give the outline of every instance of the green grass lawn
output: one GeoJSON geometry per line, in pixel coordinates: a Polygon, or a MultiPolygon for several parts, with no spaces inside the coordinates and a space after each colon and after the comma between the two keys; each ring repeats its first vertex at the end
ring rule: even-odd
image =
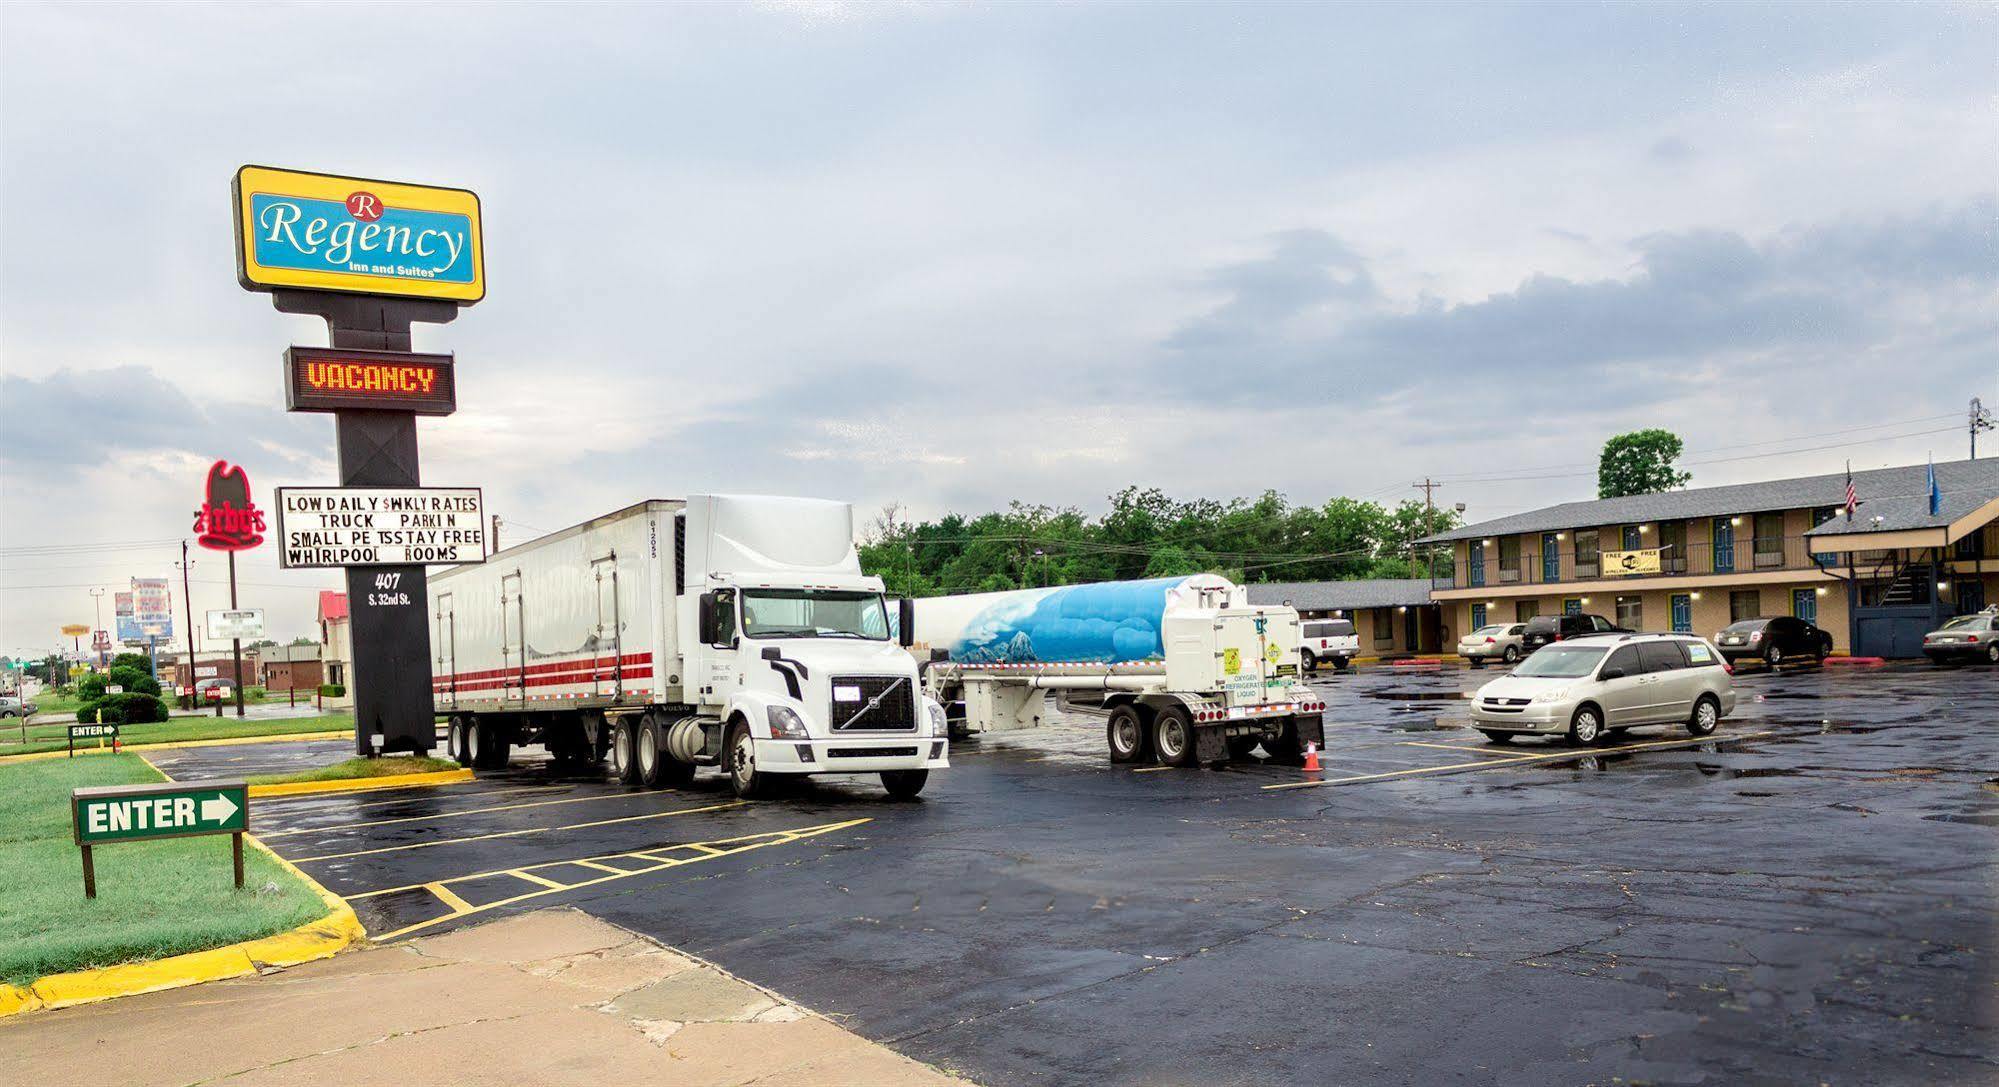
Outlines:
{"type": "Polygon", "coordinates": [[[84,898],[79,850],[72,841],[69,800],[72,788],[158,781],[161,776],[136,755],[0,764],[0,936],[0,981],[22,985],[49,974],[170,956],[279,933],[323,917],[328,909],[312,889],[261,851],[245,846],[245,889],[233,888],[230,841],[226,835],[99,846],[94,850],[99,898],[84,898]]]}
{"type": "Polygon", "coordinates": [[[461,769],[459,764],[452,760],[418,756],[393,756],[377,758],[357,757],[324,767],[284,774],[250,776],[245,780],[251,785],[350,780],[384,777],[395,777],[461,769]]]}
{"type": "MultiPolygon", "coordinates": [[[[238,719],[232,715],[175,718],[165,722],[121,726],[120,742],[127,745],[188,740],[251,737],[352,729],[354,722],[350,712],[309,717],[264,719],[252,718],[238,719]]],[[[10,727],[0,727],[0,756],[67,749],[66,724],[27,725],[28,743],[21,743],[19,727],[9,722],[10,727]]]]}
{"type": "Polygon", "coordinates": [[[59,695],[45,690],[41,695],[29,700],[36,706],[35,714],[74,712],[83,700],[73,695],[59,695]]]}

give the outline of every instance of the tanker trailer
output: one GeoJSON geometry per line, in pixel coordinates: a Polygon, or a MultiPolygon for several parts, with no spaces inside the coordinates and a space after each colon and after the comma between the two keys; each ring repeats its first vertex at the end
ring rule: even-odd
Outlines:
{"type": "Polygon", "coordinates": [[[1251,605],[1243,588],[1213,574],[916,599],[904,608],[915,652],[930,657],[924,667],[925,688],[944,707],[954,735],[1037,727],[1044,721],[1051,693],[1063,709],[1104,717],[1109,758],[1119,764],[1155,759],[1167,765],[1211,765],[1248,756],[1260,743],[1275,760],[1302,762],[1306,743],[1323,746],[1322,704],[1301,681],[1298,674],[1300,628],[1296,611],[1288,606],[1251,605]]]}

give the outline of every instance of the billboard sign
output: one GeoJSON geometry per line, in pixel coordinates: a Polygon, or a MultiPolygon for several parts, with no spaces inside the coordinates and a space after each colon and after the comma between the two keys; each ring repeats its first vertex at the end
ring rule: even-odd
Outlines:
{"type": "Polygon", "coordinates": [[[136,641],[143,642],[150,638],[171,640],[174,629],[172,609],[173,603],[168,580],[164,578],[135,578],[131,580],[136,641]]]}
{"type": "Polygon", "coordinates": [[[296,568],[471,563],[484,561],[488,552],[482,492],[479,488],[328,488],[290,487],[277,489],[281,568],[296,568]]]}
{"type": "Polygon", "coordinates": [[[265,636],[264,610],[260,608],[212,610],[206,611],[206,638],[217,642],[237,640],[255,641],[265,636]]]}
{"type": "Polygon", "coordinates": [[[288,411],[384,410],[436,416],[449,415],[457,409],[453,356],[444,355],[294,346],[286,351],[285,382],[288,411]]]}
{"type": "Polygon", "coordinates": [[[91,633],[91,627],[87,624],[64,624],[60,629],[63,637],[78,638],[91,633]]]}
{"type": "Polygon", "coordinates": [[[479,197],[468,190],[246,165],[239,169],[233,182],[239,283],[247,290],[260,291],[282,288],[406,297],[472,304],[484,297],[485,282],[479,197]]]}

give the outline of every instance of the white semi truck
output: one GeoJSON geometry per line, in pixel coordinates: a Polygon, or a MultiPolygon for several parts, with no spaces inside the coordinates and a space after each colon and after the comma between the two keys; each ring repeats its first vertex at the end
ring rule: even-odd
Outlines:
{"type": "Polygon", "coordinates": [[[474,770],[504,767],[514,744],[541,744],[559,761],[585,765],[608,758],[619,781],[656,788],[689,782],[699,765],[720,767],[739,797],[762,795],[775,778],[797,775],[877,773],[890,794],[905,799],[921,791],[931,770],[948,767],[947,721],[941,705],[922,694],[913,658],[894,637],[880,579],[862,575],[854,545],[852,509],[844,503],[811,499],[705,495],[641,503],[502,551],[482,564],[454,567],[429,576],[435,708],[447,721],[449,754],[474,770]]]}
{"type": "Polygon", "coordinates": [[[1297,612],[1288,606],[1251,605],[1243,589],[1215,575],[1179,577],[913,600],[911,646],[928,656],[924,666],[925,691],[944,706],[953,734],[1032,728],[1043,723],[1051,693],[1063,709],[1104,716],[1110,759],[1121,764],[1153,758],[1168,765],[1210,765],[1250,755],[1259,744],[1279,762],[1302,762],[1306,744],[1323,746],[1323,705],[1299,679],[1300,633],[1297,612]]]}

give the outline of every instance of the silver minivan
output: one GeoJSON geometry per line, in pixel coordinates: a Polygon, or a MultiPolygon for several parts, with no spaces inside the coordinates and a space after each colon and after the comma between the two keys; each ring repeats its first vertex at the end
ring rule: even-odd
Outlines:
{"type": "Polygon", "coordinates": [[[1506,742],[1518,734],[1566,735],[1572,743],[1590,745],[1610,733],[1642,725],[1683,724],[1693,736],[1707,736],[1736,706],[1730,669],[1712,644],[1698,637],[1681,634],[1601,634],[1550,643],[1531,655],[1508,675],[1484,685],[1474,697],[1471,710],[1472,724],[1494,742],[1506,742]]]}

